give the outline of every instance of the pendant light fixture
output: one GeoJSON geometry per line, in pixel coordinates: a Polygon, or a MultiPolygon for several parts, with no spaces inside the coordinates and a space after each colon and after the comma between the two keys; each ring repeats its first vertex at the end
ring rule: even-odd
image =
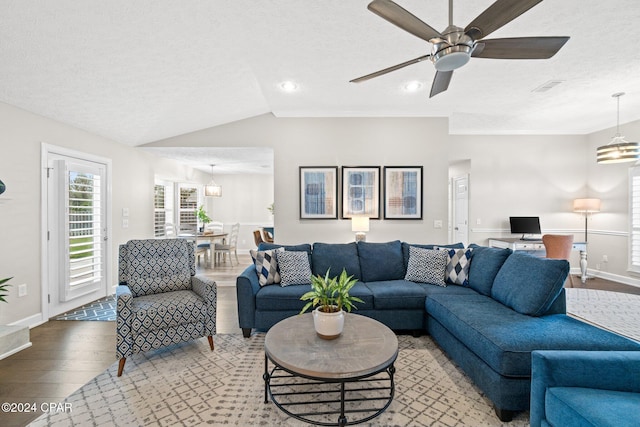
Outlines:
{"type": "Polygon", "coordinates": [[[220,185],[216,184],[213,178],[213,170],[214,164],[210,164],[212,172],[211,171],[212,178],[211,176],[211,181],[209,184],[205,185],[204,192],[205,192],[205,196],[220,197],[222,196],[222,188],[220,185]]]}
{"type": "Polygon", "coordinates": [[[636,142],[629,142],[624,139],[624,136],[621,136],[619,129],[619,125],[620,97],[624,95],[624,91],[623,92],[615,93],[611,96],[617,99],[617,124],[616,135],[614,136],[609,144],[601,146],[597,148],[597,163],[608,164],[637,161],[640,157],[640,145],[636,142]]]}

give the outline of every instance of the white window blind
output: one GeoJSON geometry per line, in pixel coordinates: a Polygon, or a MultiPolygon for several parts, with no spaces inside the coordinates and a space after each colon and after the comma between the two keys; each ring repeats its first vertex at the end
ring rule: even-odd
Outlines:
{"type": "Polygon", "coordinates": [[[198,207],[199,199],[199,191],[197,187],[189,184],[180,184],[179,187],[179,231],[186,231],[195,232],[197,229],[197,220],[196,211],[198,207]]]}
{"type": "Polygon", "coordinates": [[[154,233],[155,237],[164,237],[166,230],[165,224],[174,224],[173,211],[173,184],[165,182],[156,182],[154,189],[154,233]]]}
{"type": "Polygon", "coordinates": [[[65,233],[62,241],[67,257],[65,264],[64,275],[61,285],[60,300],[67,301],[74,298],[94,291],[99,288],[103,278],[103,241],[105,229],[103,191],[104,184],[103,179],[104,171],[100,168],[73,162],[67,162],[64,168],[59,169],[64,172],[65,193],[63,209],[65,213],[64,226],[65,233]]]}
{"type": "Polygon", "coordinates": [[[640,166],[636,166],[631,169],[630,176],[630,258],[629,269],[634,272],[640,273],[640,166]]]}

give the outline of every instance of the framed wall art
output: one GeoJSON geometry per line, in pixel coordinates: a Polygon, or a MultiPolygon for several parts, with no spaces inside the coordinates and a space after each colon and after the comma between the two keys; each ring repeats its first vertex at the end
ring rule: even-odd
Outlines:
{"type": "Polygon", "coordinates": [[[409,167],[384,167],[384,219],[422,219],[423,202],[422,177],[423,166],[409,167]]]}
{"type": "Polygon", "coordinates": [[[342,218],[348,219],[354,216],[366,216],[373,219],[380,219],[380,166],[370,166],[368,167],[342,167],[342,218]]]}
{"type": "Polygon", "coordinates": [[[338,167],[299,167],[300,195],[300,219],[338,219],[338,167]]]}

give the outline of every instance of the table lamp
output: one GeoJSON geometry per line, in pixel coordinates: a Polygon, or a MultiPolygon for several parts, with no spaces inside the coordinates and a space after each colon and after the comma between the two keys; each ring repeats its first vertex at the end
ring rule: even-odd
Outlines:
{"type": "Polygon", "coordinates": [[[576,212],[583,213],[585,217],[585,243],[587,242],[588,220],[588,216],[590,213],[599,212],[601,205],[601,200],[596,198],[585,198],[581,199],[575,199],[573,202],[573,211],[576,212]]]}
{"type": "Polygon", "coordinates": [[[366,234],[369,230],[369,217],[363,216],[354,216],[351,220],[352,227],[352,231],[356,233],[355,236],[355,242],[362,241],[366,241],[366,234]]]}

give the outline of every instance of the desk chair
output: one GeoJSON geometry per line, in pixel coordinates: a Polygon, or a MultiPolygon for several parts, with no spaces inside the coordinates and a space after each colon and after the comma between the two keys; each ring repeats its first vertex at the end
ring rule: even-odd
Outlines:
{"type": "MultiPolygon", "coordinates": [[[[546,234],[542,236],[542,240],[545,247],[547,258],[569,260],[572,249],[574,237],[571,235],[556,235],[546,234]]],[[[569,274],[570,287],[573,287],[573,282],[571,274],[569,274]]]]}

